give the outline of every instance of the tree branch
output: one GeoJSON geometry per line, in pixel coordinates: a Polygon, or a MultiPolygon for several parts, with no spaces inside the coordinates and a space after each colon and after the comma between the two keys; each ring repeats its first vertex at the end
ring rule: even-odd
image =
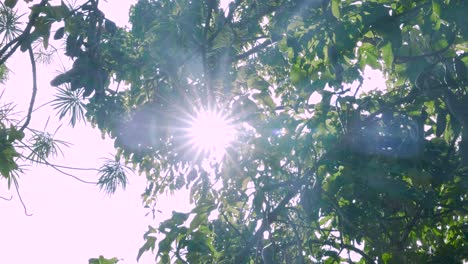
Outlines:
{"type": "Polygon", "coordinates": [[[20,36],[13,40],[7,44],[5,46],[0,52],[0,55],[8,51],[5,48],[9,47],[14,44],[16,45],[4,56],[1,56],[0,63],[0,65],[2,65],[7,61],[5,60],[9,59],[12,55],[17,49],[21,44],[21,42],[25,37],[22,36],[24,35],[20,35],[20,36]]]}
{"type": "Polygon", "coordinates": [[[28,50],[32,68],[33,86],[32,96],[31,99],[28,111],[26,120],[25,122],[20,129],[20,131],[24,131],[29,124],[30,123],[31,117],[33,110],[37,92],[37,73],[35,60],[33,51],[31,45],[29,45],[28,50]]]}
{"type": "Polygon", "coordinates": [[[405,63],[411,60],[423,58],[428,57],[432,57],[440,55],[446,52],[453,44],[455,40],[455,34],[454,34],[448,39],[448,43],[447,46],[439,50],[433,51],[434,52],[425,53],[417,55],[409,56],[395,56],[394,59],[394,63],[397,64],[405,63]]]}
{"type": "Polygon", "coordinates": [[[263,49],[276,42],[278,40],[273,40],[269,39],[247,51],[241,54],[237,55],[235,59],[238,60],[244,59],[253,54],[258,52],[263,49]]]}
{"type": "Polygon", "coordinates": [[[19,191],[19,185],[16,179],[17,178],[13,178],[13,179],[15,186],[16,191],[22,205],[24,210],[24,212],[26,216],[31,216],[34,214],[30,214],[27,212],[27,208],[25,204],[19,191]]]}
{"type": "Polygon", "coordinates": [[[417,223],[420,219],[423,211],[423,209],[419,209],[415,216],[413,217],[406,227],[399,242],[398,248],[401,250],[403,250],[407,241],[409,235],[413,228],[417,223]]]}
{"type": "Polygon", "coordinates": [[[25,157],[23,155],[23,159],[24,158],[32,162],[33,162],[46,165],[55,167],[63,169],[75,170],[82,171],[99,171],[99,169],[95,168],[85,168],[73,167],[61,165],[49,163],[44,162],[44,161],[35,160],[29,159],[31,158],[25,157]]]}
{"type": "Polygon", "coordinates": [[[246,239],[238,229],[238,228],[233,225],[229,220],[224,213],[225,212],[220,212],[220,213],[228,224],[230,226],[231,226],[238,235],[239,236],[243,239],[243,241],[247,243],[247,240],[246,239]]]}
{"type": "Polygon", "coordinates": [[[76,176],[75,176],[60,169],[55,166],[54,166],[46,161],[45,162],[46,164],[50,166],[57,171],[65,175],[73,178],[83,183],[96,185],[98,183],[96,182],[92,182],[84,180],[81,179],[76,176]]]}
{"type": "Polygon", "coordinates": [[[272,212],[266,214],[267,219],[263,219],[260,228],[256,232],[250,239],[245,246],[239,253],[235,258],[235,263],[246,263],[246,260],[250,255],[251,250],[253,249],[255,244],[263,235],[264,231],[266,231],[273,222],[277,221],[279,215],[286,205],[296,194],[297,190],[290,189],[286,195],[272,212]]]}
{"type": "Polygon", "coordinates": [[[363,251],[359,249],[352,245],[346,244],[342,244],[341,246],[346,249],[353,251],[359,254],[369,263],[375,263],[375,261],[368,255],[363,251]]]}
{"type": "MultiPolygon", "coordinates": [[[[53,164],[49,163],[47,160],[43,160],[43,164],[50,166],[55,170],[65,175],[73,178],[83,183],[97,185],[97,182],[92,182],[80,179],[79,177],[73,175],[62,170],[58,167],[53,164]]],[[[23,145],[24,146],[30,150],[33,151],[33,149],[29,146],[22,142],[21,142],[23,145]]],[[[69,168],[71,169],[71,167],[66,167],[69,168]]],[[[60,167],[64,167],[66,166],[62,166],[60,167]]]]}
{"type": "Polygon", "coordinates": [[[10,198],[7,198],[0,196],[0,199],[7,201],[11,201],[13,197],[12,195],[10,198]]]}
{"type": "MultiPolygon", "coordinates": [[[[344,244],[340,244],[341,247],[345,249],[351,250],[359,254],[365,259],[367,263],[375,263],[375,259],[374,261],[371,257],[361,250],[352,245],[346,244],[342,243],[344,244]]],[[[335,244],[329,241],[311,240],[310,242],[314,243],[315,244],[319,244],[323,245],[324,244],[330,246],[335,246],[335,244]]]]}
{"type": "MultiPolygon", "coordinates": [[[[17,48],[23,44],[23,41],[27,40],[30,35],[30,32],[35,22],[38,17],[40,12],[37,12],[32,14],[30,19],[22,34],[11,41],[3,47],[0,51],[0,65],[3,65],[12,55],[17,49],[17,48]],[[16,45],[4,56],[3,56],[12,45],[16,45]]],[[[48,3],[48,0],[42,0],[39,4],[39,6],[43,7],[44,6],[48,3]]]]}

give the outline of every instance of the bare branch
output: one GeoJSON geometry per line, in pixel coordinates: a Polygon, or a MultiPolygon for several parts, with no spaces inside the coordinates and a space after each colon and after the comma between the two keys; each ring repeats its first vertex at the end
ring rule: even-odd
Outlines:
{"type": "Polygon", "coordinates": [[[23,207],[25,215],[28,216],[32,216],[33,214],[28,213],[27,208],[25,204],[19,191],[19,185],[17,180],[15,179],[17,178],[13,178],[13,179],[15,186],[16,191],[20,201],[23,207]]]}
{"type": "MultiPolygon", "coordinates": [[[[53,165],[55,164],[50,163],[46,160],[43,160],[43,164],[50,166],[55,170],[65,175],[73,178],[83,183],[96,185],[98,183],[96,182],[92,182],[80,179],[80,178],[76,176],[66,172],[60,169],[60,167],[64,167],[70,169],[72,169],[72,167],[58,166],[53,165]]],[[[23,142],[21,142],[23,145],[24,146],[30,150],[33,151],[33,149],[29,146],[27,145],[23,142]]],[[[25,157],[23,156],[22,156],[23,158],[25,157]]]]}
{"type": "Polygon", "coordinates": [[[11,201],[13,197],[12,195],[10,198],[7,198],[0,196],[0,199],[2,199],[6,201],[11,201]]]}
{"type": "Polygon", "coordinates": [[[239,60],[244,59],[253,54],[258,52],[263,49],[274,43],[274,41],[269,39],[247,51],[243,53],[236,56],[236,60],[239,60]]]}
{"type": "Polygon", "coordinates": [[[94,182],[83,180],[76,176],[66,172],[62,170],[50,163],[46,161],[44,161],[46,164],[50,166],[57,171],[65,175],[73,178],[83,183],[96,185],[97,183],[98,182],[94,182]]]}
{"type": "Polygon", "coordinates": [[[26,120],[22,127],[21,126],[20,131],[24,131],[27,126],[29,125],[34,106],[35,101],[37,92],[37,76],[36,65],[33,51],[31,46],[29,46],[28,49],[30,59],[32,68],[33,82],[33,90],[31,99],[28,111],[26,120]]]}
{"type": "MultiPolygon", "coordinates": [[[[82,171],[99,171],[99,169],[95,168],[87,168],[73,167],[62,165],[55,164],[51,163],[48,163],[41,161],[34,160],[33,162],[37,163],[51,166],[63,169],[75,170],[82,171]]],[[[23,156],[23,158],[27,159],[32,161],[33,160],[29,159],[28,158],[23,156]]]]}

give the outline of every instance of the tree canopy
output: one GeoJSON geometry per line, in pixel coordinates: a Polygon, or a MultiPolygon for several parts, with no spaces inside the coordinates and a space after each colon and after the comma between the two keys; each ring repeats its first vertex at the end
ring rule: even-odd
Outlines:
{"type": "MultiPolygon", "coordinates": [[[[148,184],[142,195],[144,206],[156,211],[158,195],[186,188],[190,190],[191,211],[174,213],[157,227],[150,226],[144,237],[146,241],[137,256],[156,249],[156,261],[163,263],[336,263],[346,262],[375,263],[460,263],[468,258],[468,169],[468,16],[468,2],[461,0],[273,0],[234,0],[224,10],[218,0],[139,0],[130,10],[131,29],[118,27],[99,10],[97,0],[90,0],[73,10],[65,4],[53,6],[44,0],[32,7],[28,25],[17,38],[10,38],[3,32],[7,42],[1,46],[1,66],[17,48],[32,54],[31,43],[39,39],[47,49],[52,24],[61,23],[53,37],[63,41],[65,54],[74,60],[72,67],[52,80],[51,85],[58,86],[62,94],[55,102],[61,118],[71,113],[71,125],[83,117],[114,140],[118,157],[146,176],[148,184]],[[211,113],[210,119],[222,119],[232,132],[229,136],[217,127],[205,131],[213,142],[223,141],[222,150],[199,146],[193,140],[193,128],[202,113],[211,113]],[[370,68],[380,71],[386,80],[380,87],[363,87],[370,68]]],[[[2,120],[1,175],[9,180],[16,163],[14,142],[21,140],[28,121],[20,128],[5,126],[2,120]]],[[[109,193],[126,183],[126,174],[113,162],[99,182],[109,193]]],[[[13,7],[16,1],[5,1],[5,11],[13,7]]]]}

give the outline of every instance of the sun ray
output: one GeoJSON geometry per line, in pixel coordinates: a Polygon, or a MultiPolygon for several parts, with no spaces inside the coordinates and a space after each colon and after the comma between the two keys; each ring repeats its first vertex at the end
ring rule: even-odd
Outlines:
{"type": "Polygon", "coordinates": [[[204,155],[206,158],[213,159],[217,162],[222,160],[226,152],[226,150],[230,145],[234,139],[235,131],[233,126],[228,118],[219,111],[208,110],[201,110],[203,111],[198,111],[196,115],[190,123],[190,127],[188,132],[189,136],[189,143],[200,155],[204,155]]]}

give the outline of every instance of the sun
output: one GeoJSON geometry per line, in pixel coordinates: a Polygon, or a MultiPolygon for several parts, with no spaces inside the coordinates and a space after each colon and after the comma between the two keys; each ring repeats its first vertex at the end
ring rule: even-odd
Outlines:
{"type": "Polygon", "coordinates": [[[189,130],[190,141],[191,145],[195,147],[195,149],[203,155],[207,155],[218,160],[222,159],[227,149],[234,139],[235,131],[233,125],[227,117],[216,111],[199,111],[191,123],[191,126],[189,130]]]}

